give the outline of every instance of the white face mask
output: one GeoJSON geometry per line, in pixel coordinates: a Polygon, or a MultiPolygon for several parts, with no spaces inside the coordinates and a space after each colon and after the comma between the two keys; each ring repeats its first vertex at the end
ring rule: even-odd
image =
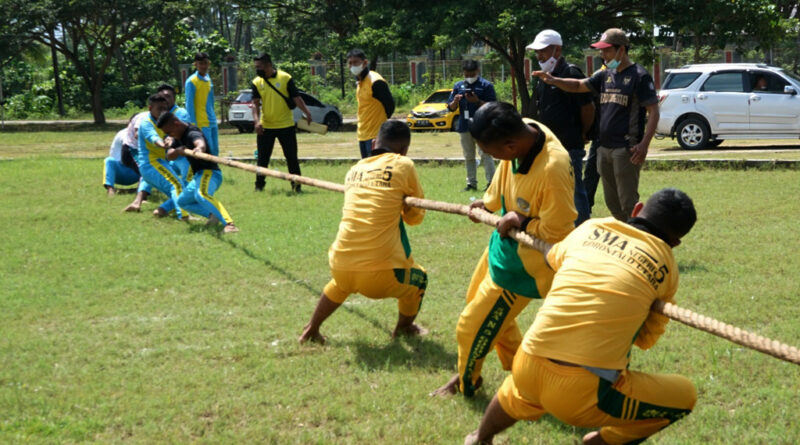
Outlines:
{"type": "Polygon", "coordinates": [[[543,62],[539,62],[542,71],[549,73],[551,73],[554,69],[557,63],[557,61],[552,55],[549,59],[543,62]]]}
{"type": "Polygon", "coordinates": [[[471,84],[477,81],[478,77],[476,76],[474,77],[466,77],[465,80],[466,83],[471,84]]]}
{"type": "Polygon", "coordinates": [[[363,71],[364,67],[362,66],[351,66],[350,69],[351,73],[356,76],[357,76],[363,71]]]}

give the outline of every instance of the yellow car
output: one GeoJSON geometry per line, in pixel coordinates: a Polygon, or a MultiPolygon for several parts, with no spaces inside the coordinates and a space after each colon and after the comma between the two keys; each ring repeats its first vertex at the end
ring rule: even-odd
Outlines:
{"type": "Polygon", "coordinates": [[[411,130],[453,130],[460,111],[450,111],[447,107],[448,99],[452,90],[448,89],[440,89],[431,94],[429,97],[413,108],[407,116],[407,121],[408,125],[411,130]]]}

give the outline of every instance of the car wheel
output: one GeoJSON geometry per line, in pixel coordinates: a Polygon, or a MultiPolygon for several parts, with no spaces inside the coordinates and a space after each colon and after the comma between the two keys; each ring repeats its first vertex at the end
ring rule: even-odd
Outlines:
{"type": "Polygon", "coordinates": [[[323,123],[327,126],[329,131],[336,131],[340,127],[341,123],[339,116],[332,112],[330,112],[324,117],[323,123]]]}
{"type": "Polygon", "coordinates": [[[236,126],[237,129],[239,133],[244,133],[246,132],[246,128],[243,126],[236,126]]]}
{"type": "Polygon", "coordinates": [[[679,144],[683,148],[689,150],[697,150],[705,148],[709,142],[710,137],[710,133],[706,124],[701,120],[693,118],[689,118],[681,122],[677,127],[676,132],[679,144]]]}
{"type": "Polygon", "coordinates": [[[709,140],[706,146],[708,147],[706,148],[713,148],[719,146],[725,140],[717,139],[711,139],[713,140],[709,140]]]}

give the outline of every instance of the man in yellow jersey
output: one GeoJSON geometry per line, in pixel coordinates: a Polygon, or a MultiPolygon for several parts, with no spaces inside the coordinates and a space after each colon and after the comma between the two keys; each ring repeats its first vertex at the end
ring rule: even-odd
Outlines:
{"type": "Polygon", "coordinates": [[[351,49],[346,56],[351,73],[356,76],[357,84],[356,96],[358,105],[357,116],[357,136],[362,159],[370,156],[374,138],[375,138],[382,123],[391,117],[396,107],[388,85],[381,75],[374,71],[369,69],[369,63],[364,52],[359,49],[351,49]]]}
{"type": "Polygon", "coordinates": [[[362,160],[349,170],[345,180],[346,190],[342,217],[336,239],[328,251],[332,278],[323,291],[312,317],[299,338],[300,342],[312,341],[324,344],[325,338],[319,331],[320,326],[345,300],[350,294],[358,292],[371,299],[396,298],[398,302],[399,318],[392,335],[423,335],[428,331],[414,323],[427,285],[427,275],[424,269],[414,261],[403,223],[414,225],[422,223],[424,210],[404,205],[405,196],[424,197],[413,162],[406,155],[410,142],[410,132],[405,122],[390,120],[382,124],[374,144],[371,157],[362,160]]]}
{"type": "Polygon", "coordinates": [[[505,381],[489,405],[478,430],[468,435],[465,443],[491,443],[494,435],[514,424],[518,420],[536,420],[546,413],[574,426],[599,429],[583,436],[584,444],[610,444],[639,443],[660,430],[690,413],[696,403],[696,390],[691,381],[680,375],[651,374],[628,370],[632,343],[642,349],[651,348],[664,332],[668,318],[649,310],[655,299],[671,303],[678,286],[678,269],[672,251],[696,222],[696,212],[690,197],[677,189],[663,189],[654,194],[644,205],[638,203],[626,223],[612,217],[587,221],[549,251],[547,261],[555,271],[552,287],[514,359],[512,373],[505,381]]]}
{"type": "MultiPolygon", "coordinates": [[[[252,82],[254,128],[257,135],[257,166],[268,168],[276,137],[282,148],[290,174],[301,175],[298,158],[296,132],[292,109],[298,107],[303,112],[307,122],[311,124],[311,114],[299,93],[291,75],[274,67],[270,54],[264,53],[253,59],[257,75],[252,82]]],[[[265,184],[265,176],[256,174],[255,191],[263,191],[265,184]]],[[[291,182],[292,190],[297,193],[301,192],[300,184],[291,182]]]]}
{"type": "Polygon", "coordinates": [[[510,370],[513,358],[522,337],[515,318],[532,299],[546,297],[553,275],[540,252],[520,245],[507,235],[511,228],[516,228],[551,243],[561,241],[573,228],[577,213],[573,201],[574,183],[570,157],[555,135],[544,126],[530,119],[523,119],[511,103],[489,102],[477,110],[470,125],[470,132],[482,150],[500,161],[492,182],[482,199],[472,203],[470,207],[501,212],[502,217],[473,274],[467,293],[467,304],[460,316],[457,326],[458,354],[458,374],[436,391],[432,395],[448,395],[460,391],[469,398],[482,383],[480,375],[483,361],[492,348],[496,349],[504,369],[510,370]]]}

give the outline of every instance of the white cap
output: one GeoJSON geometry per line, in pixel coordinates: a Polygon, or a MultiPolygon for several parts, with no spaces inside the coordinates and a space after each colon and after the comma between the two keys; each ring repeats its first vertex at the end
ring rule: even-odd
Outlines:
{"type": "Polygon", "coordinates": [[[550,29],[546,29],[537,34],[534,41],[526,47],[526,49],[539,50],[543,49],[551,45],[563,46],[562,38],[559,33],[554,30],[550,29]]]}

